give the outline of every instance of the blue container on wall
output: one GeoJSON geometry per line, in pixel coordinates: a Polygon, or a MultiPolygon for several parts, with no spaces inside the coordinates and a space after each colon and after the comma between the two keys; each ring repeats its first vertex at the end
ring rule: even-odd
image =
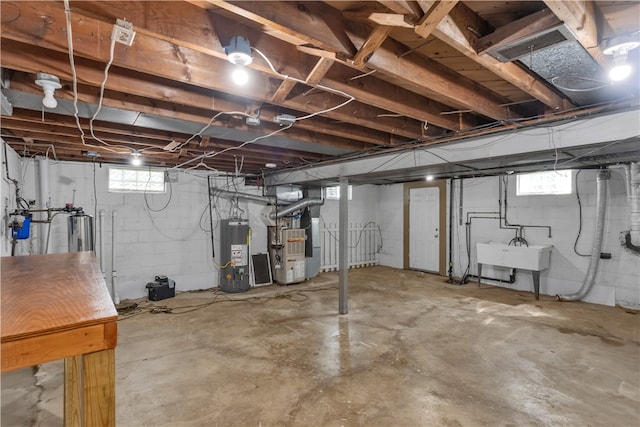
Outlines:
{"type": "Polygon", "coordinates": [[[12,237],[18,240],[21,240],[28,239],[30,234],[30,228],[31,218],[28,217],[24,219],[22,227],[15,229],[17,228],[12,228],[12,237]]]}

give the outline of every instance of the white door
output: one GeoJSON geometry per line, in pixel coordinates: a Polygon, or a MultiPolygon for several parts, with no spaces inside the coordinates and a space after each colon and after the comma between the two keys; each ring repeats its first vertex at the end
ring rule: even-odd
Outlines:
{"type": "Polygon", "coordinates": [[[409,267],[413,269],[437,272],[439,271],[439,239],[441,230],[439,230],[439,193],[440,189],[438,187],[410,188],[409,213],[409,267]]]}

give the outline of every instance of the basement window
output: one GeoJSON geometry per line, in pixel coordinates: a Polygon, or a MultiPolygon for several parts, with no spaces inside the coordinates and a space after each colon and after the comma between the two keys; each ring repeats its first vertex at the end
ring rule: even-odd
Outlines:
{"type": "Polygon", "coordinates": [[[517,181],[516,196],[543,195],[564,195],[572,193],[572,170],[563,170],[561,171],[548,171],[524,174],[517,175],[517,181]]]}
{"type": "MultiPolygon", "coordinates": [[[[325,187],[325,199],[330,200],[339,200],[340,198],[340,186],[338,185],[339,186],[325,187]]],[[[352,185],[348,185],[348,200],[352,200],[352,185]]]]}
{"type": "Polygon", "coordinates": [[[158,193],[163,193],[166,191],[165,184],[165,176],[164,171],[160,171],[136,169],[109,168],[109,192],[135,192],[158,193]]]}

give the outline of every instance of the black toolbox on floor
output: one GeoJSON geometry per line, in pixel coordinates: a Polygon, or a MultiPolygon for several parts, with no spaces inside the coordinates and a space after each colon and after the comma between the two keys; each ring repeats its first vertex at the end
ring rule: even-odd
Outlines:
{"type": "Polygon", "coordinates": [[[175,281],[170,279],[165,276],[156,276],[154,282],[147,283],[146,287],[148,290],[148,299],[151,301],[157,301],[169,298],[175,297],[175,281]]]}

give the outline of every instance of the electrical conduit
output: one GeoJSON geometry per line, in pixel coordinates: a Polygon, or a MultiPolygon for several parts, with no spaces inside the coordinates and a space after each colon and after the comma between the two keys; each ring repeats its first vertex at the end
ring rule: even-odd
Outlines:
{"type": "Polygon", "coordinates": [[[597,274],[604,232],[606,203],[607,199],[607,187],[606,183],[610,177],[610,171],[606,169],[598,172],[596,184],[596,224],[591,251],[590,259],[587,273],[584,279],[583,285],[577,293],[566,295],[557,295],[557,298],[562,301],[576,301],[580,300],[586,296],[593,285],[597,274]]]}

